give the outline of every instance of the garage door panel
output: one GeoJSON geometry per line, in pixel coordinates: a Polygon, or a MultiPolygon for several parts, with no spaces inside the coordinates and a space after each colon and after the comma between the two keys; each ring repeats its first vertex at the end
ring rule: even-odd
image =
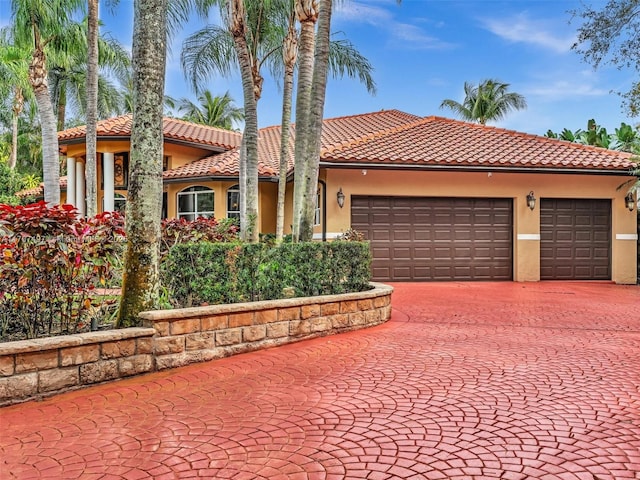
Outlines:
{"type": "Polygon", "coordinates": [[[467,280],[510,280],[512,276],[512,203],[511,199],[440,198],[352,197],[352,228],[363,232],[371,241],[373,260],[372,271],[374,280],[417,280],[428,281],[467,280]],[[376,210],[377,219],[390,219],[388,224],[372,223],[372,215],[363,215],[364,211],[376,210]],[[385,235],[381,233],[385,228],[389,233],[385,235]]]}
{"type": "Polygon", "coordinates": [[[393,230],[392,232],[393,240],[396,241],[409,241],[412,239],[411,230],[403,228],[393,230]]]}
{"type": "Polygon", "coordinates": [[[431,240],[432,236],[432,232],[428,230],[423,230],[419,229],[414,231],[414,240],[419,241],[426,241],[431,240]]]}
{"type": "Polygon", "coordinates": [[[541,237],[540,253],[541,279],[580,280],[607,280],[611,278],[611,200],[591,199],[540,199],[541,237]]]}

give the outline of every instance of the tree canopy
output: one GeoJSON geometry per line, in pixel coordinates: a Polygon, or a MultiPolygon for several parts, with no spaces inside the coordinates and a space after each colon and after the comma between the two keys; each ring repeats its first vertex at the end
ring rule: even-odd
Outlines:
{"type": "MultiPolygon", "coordinates": [[[[602,8],[597,10],[585,3],[579,8],[571,12],[574,19],[579,19],[582,23],[578,29],[578,38],[572,47],[574,51],[582,55],[584,60],[597,68],[603,64],[608,64],[621,68],[632,68],[640,75],[640,0],[609,0],[602,8]]],[[[629,115],[634,117],[640,114],[640,79],[631,83],[629,91],[619,92],[623,99],[623,105],[629,115]]]]}
{"type": "Polygon", "coordinates": [[[449,108],[460,117],[464,120],[468,121],[477,122],[483,125],[491,121],[502,120],[510,111],[525,109],[527,105],[524,96],[517,93],[508,91],[510,84],[504,83],[494,79],[489,79],[481,81],[477,86],[467,82],[466,81],[464,87],[465,97],[462,103],[450,99],[446,99],[441,103],[440,108],[449,108]]]}

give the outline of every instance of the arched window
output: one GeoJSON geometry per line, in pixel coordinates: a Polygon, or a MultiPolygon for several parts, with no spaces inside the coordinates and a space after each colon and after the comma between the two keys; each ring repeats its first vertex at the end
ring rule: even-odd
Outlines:
{"type": "Polygon", "coordinates": [[[200,186],[194,186],[183,190],[177,194],[178,208],[178,218],[184,218],[187,220],[194,220],[200,217],[208,218],[214,216],[214,191],[208,187],[200,186]]]}
{"type": "Polygon", "coordinates": [[[240,194],[239,185],[234,185],[227,190],[227,217],[231,218],[240,219],[240,194]]]}

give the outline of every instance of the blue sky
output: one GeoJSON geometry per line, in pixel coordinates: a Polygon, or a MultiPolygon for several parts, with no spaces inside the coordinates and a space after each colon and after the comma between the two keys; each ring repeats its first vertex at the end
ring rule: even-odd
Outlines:
{"type": "MultiPolygon", "coordinates": [[[[435,115],[453,117],[453,113],[438,107],[446,97],[462,102],[464,81],[475,83],[487,78],[496,78],[511,85],[511,90],[524,95],[529,103],[526,110],[511,114],[496,126],[542,135],[549,129],[555,130],[584,128],[591,117],[611,131],[623,121],[636,124],[640,119],[629,119],[621,109],[621,98],[611,91],[627,91],[635,73],[606,66],[595,71],[570,49],[576,35],[578,22],[570,23],[570,9],[581,5],[578,0],[404,0],[399,4],[394,0],[343,0],[334,14],[333,29],[337,38],[349,38],[372,63],[378,90],[375,96],[368,94],[364,86],[352,79],[330,79],[327,94],[325,118],[394,108],[422,116],[435,115]]],[[[179,59],[181,40],[205,24],[195,20],[186,25],[174,40],[168,60],[166,93],[174,97],[195,97],[183,78],[179,59]]],[[[101,4],[102,34],[110,33],[128,47],[132,44],[133,0],[121,0],[114,12],[101,4]]],[[[280,124],[281,93],[276,81],[265,74],[264,92],[259,104],[259,126],[280,124]]],[[[242,94],[239,76],[229,78],[213,77],[207,87],[215,94],[222,94],[229,89],[237,104],[242,105],[242,94]]],[[[604,6],[604,0],[585,0],[596,7],[604,6]]],[[[8,0],[0,0],[5,7],[8,0]]]]}

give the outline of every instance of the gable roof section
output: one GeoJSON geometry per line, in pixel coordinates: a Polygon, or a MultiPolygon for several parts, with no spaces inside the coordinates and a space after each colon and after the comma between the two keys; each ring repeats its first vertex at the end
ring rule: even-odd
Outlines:
{"type": "Polygon", "coordinates": [[[327,164],[354,165],[379,165],[436,167],[501,168],[516,170],[535,170],[539,169],[562,170],[600,170],[627,171],[635,165],[631,160],[632,154],[568,142],[504,129],[432,116],[385,130],[370,133],[350,141],[327,146],[321,152],[321,161],[327,164]]]}
{"type": "MultiPolygon", "coordinates": [[[[163,122],[163,131],[165,140],[172,140],[178,143],[191,144],[204,149],[224,151],[239,147],[242,137],[241,133],[204,125],[196,124],[172,118],[164,117],[163,122]]],[[[128,114],[108,119],[99,121],[97,125],[97,136],[101,137],[129,139],[131,134],[132,124],[132,115],[128,114]]],[[[57,133],[60,144],[74,143],[78,139],[84,141],[86,134],[86,126],[79,126],[57,133]]]]}
{"type": "MultiPolygon", "coordinates": [[[[357,141],[374,132],[383,132],[419,121],[421,117],[396,110],[385,110],[377,112],[326,119],[323,124],[323,129],[321,149],[324,150],[357,141]]],[[[231,176],[238,176],[239,150],[235,150],[197,160],[172,170],[165,172],[163,176],[164,180],[202,177],[231,176]]],[[[281,126],[273,126],[260,129],[259,134],[258,154],[259,158],[259,177],[277,177],[279,169],[281,126]]],[[[293,124],[290,131],[288,173],[293,170],[295,126],[293,124]]]]}

